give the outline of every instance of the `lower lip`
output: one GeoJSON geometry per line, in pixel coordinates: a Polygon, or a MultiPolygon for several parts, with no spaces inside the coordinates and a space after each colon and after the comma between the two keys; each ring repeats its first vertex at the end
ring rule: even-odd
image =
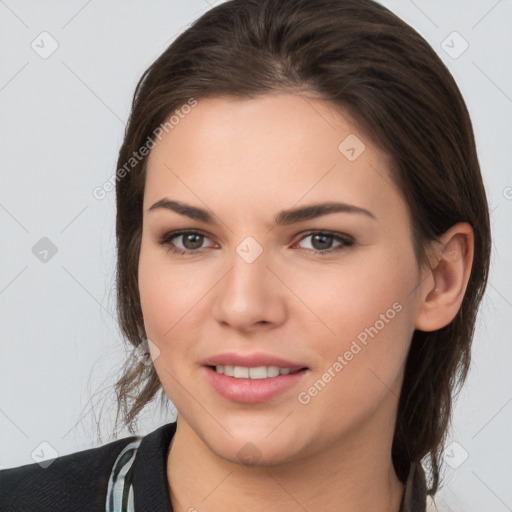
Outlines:
{"type": "Polygon", "coordinates": [[[205,367],[207,378],[212,386],[219,394],[225,398],[236,402],[249,403],[259,403],[267,401],[297,385],[309,372],[309,370],[300,370],[295,373],[262,379],[236,378],[227,376],[219,373],[209,367],[205,367]]]}

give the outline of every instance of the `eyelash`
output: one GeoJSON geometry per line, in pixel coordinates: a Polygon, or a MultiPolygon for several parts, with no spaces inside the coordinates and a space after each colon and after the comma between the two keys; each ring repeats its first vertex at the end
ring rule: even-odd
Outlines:
{"type": "MultiPolygon", "coordinates": [[[[194,250],[182,250],[174,246],[171,241],[175,238],[185,235],[193,234],[208,238],[205,234],[199,231],[191,230],[182,230],[165,233],[158,242],[161,245],[167,247],[167,252],[182,255],[191,255],[200,253],[207,248],[202,248],[194,250]]],[[[327,231],[309,231],[296,243],[298,243],[310,236],[317,235],[323,235],[343,243],[341,246],[337,248],[320,251],[313,249],[303,249],[316,255],[321,256],[339,252],[348,247],[352,246],[354,242],[353,238],[339,233],[335,234],[327,231]]]]}

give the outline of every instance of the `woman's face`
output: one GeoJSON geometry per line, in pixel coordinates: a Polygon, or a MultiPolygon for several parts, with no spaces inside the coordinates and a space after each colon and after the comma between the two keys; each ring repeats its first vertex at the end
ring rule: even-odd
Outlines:
{"type": "Polygon", "coordinates": [[[405,360],[415,325],[420,272],[413,251],[408,207],[389,176],[389,160],[349,120],[327,103],[289,94],[273,94],[247,100],[218,98],[202,99],[156,144],[149,157],[144,199],[143,228],[138,278],[145,326],[155,367],[166,393],[178,410],[179,421],[190,427],[212,452],[227,460],[277,464],[313,454],[336,443],[347,447],[347,441],[393,431],[405,360]],[[327,203],[345,205],[328,212],[310,207],[327,203]],[[212,369],[213,363],[229,366],[223,376],[212,369]],[[162,201],[179,203],[179,208],[154,205],[162,201]]]}

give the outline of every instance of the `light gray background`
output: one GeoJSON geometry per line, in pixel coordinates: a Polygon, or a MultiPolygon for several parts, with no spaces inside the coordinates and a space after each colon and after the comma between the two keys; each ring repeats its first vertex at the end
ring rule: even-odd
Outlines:
{"type": "MultiPolygon", "coordinates": [[[[94,0],[53,1],[0,1],[0,104],[1,178],[0,199],[1,253],[0,276],[0,467],[28,464],[55,453],[62,455],[108,442],[113,418],[111,387],[126,353],[115,320],[114,268],[115,246],[115,194],[111,191],[104,200],[96,200],[91,193],[113,174],[134,88],[142,73],[189,24],[218,1],[195,0],[149,1],[94,0]],[[34,255],[32,248],[45,236],[57,247],[57,253],[43,262],[34,255]],[[95,420],[103,406],[103,438],[96,438],[95,420]],[[45,59],[39,53],[51,49],[52,38],[59,44],[55,52],[45,59]]],[[[512,249],[510,223],[512,216],[512,0],[482,0],[476,1],[382,0],[384,4],[420,32],[428,40],[452,72],[464,96],[472,116],[484,179],[492,212],[493,254],[489,287],[484,300],[475,337],[472,370],[456,404],[444,471],[445,485],[438,500],[445,510],[471,512],[512,510],[512,371],[511,319],[512,315],[512,249]],[[470,46],[456,58],[466,43],[470,46]]],[[[159,415],[150,407],[139,424],[142,435],[175,418],[170,414],[159,415]]]]}

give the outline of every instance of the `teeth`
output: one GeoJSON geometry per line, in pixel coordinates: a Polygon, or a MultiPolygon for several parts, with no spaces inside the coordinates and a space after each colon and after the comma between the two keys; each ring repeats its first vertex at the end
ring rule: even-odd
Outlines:
{"type": "Polygon", "coordinates": [[[292,370],[289,368],[280,368],[276,366],[264,366],[247,368],[249,367],[222,365],[216,365],[215,370],[219,373],[236,378],[255,379],[253,380],[263,379],[280,375],[287,375],[291,373],[294,373],[299,370],[292,370]]]}
{"type": "MultiPolygon", "coordinates": [[[[271,376],[275,376],[276,375],[271,375],[270,373],[265,366],[260,366],[262,367],[255,367],[249,368],[249,378],[254,379],[261,379],[266,378],[271,376]]],[[[278,369],[277,374],[278,375],[279,374],[279,370],[278,369]]]]}
{"type": "Polygon", "coordinates": [[[243,367],[235,366],[233,370],[233,377],[238,378],[249,378],[249,369],[245,367],[243,367]]]}

